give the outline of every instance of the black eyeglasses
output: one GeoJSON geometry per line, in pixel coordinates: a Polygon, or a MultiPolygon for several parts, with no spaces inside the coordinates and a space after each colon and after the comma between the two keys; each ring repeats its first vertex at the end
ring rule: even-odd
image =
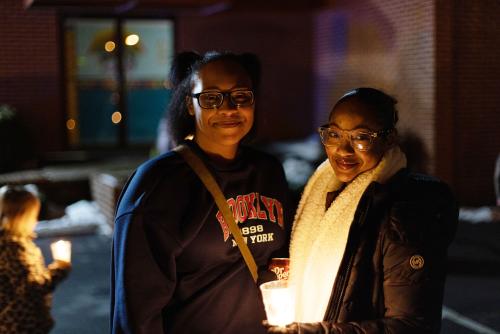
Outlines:
{"type": "Polygon", "coordinates": [[[372,144],[375,139],[390,134],[394,129],[388,129],[377,131],[372,131],[364,129],[347,130],[343,130],[329,125],[324,125],[320,127],[319,126],[318,130],[321,140],[324,146],[332,147],[333,146],[339,146],[341,143],[343,137],[347,134],[351,145],[355,150],[360,151],[368,151],[371,147],[372,144]]]}
{"type": "Polygon", "coordinates": [[[196,98],[200,107],[206,109],[210,109],[219,108],[223,103],[225,98],[229,97],[231,104],[237,107],[246,107],[250,106],[254,104],[254,96],[253,91],[249,90],[234,90],[236,91],[222,92],[216,91],[202,92],[194,94],[190,94],[190,96],[196,98]]]}

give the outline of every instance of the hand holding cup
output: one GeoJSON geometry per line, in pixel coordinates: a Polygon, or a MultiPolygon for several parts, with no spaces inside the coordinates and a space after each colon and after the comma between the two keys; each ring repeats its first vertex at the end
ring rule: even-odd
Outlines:
{"type": "Polygon", "coordinates": [[[278,280],[274,281],[270,281],[259,286],[262,293],[263,301],[267,317],[267,324],[273,326],[279,326],[283,327],[294,322],[294,299],[293,290],[287,280],[278,280]]]}

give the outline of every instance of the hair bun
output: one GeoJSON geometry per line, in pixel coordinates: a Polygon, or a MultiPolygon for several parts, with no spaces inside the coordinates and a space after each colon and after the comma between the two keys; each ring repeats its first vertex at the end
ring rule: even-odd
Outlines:
{"type": "Polygon", "coordinates": [[[186,78],[191,72],[192,66],[195,62],[199,61],[202,57],[197,53],[193,51],[186,51],[177,54],[174,58],[171,67],[169,75],[169,80],[172,87],[176,86],[186,78]]]}
{"type": "Polygon", "coordinates": [[[261,71],[261,63],[259,58],[256,54],[250,53],[242,53],[239,57],[243,66],[244,66],[247,71],[251,77],[253,83],[255,87],[254,88],[258,87],[260,83],[261,71]]]}

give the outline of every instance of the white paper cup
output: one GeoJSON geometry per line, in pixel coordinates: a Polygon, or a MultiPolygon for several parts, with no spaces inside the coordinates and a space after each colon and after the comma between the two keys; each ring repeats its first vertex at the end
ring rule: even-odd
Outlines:
{"type": "Polygon", "coordinates": [[[64,261],[70,263],[71,263],[71,241],[60,240],[56,242],[55,242],[50,245],[53,259],[56,260],[64,261]]]}
{"type": "Polygon", "coordinates": [[[261,290],[266,313],[269,324],[275,326],[286,326],[294,321],[294,310],[295,310],[293,289],[291,289],[287,280],[274,280],[260,285],[260,290],[261,290]]]}

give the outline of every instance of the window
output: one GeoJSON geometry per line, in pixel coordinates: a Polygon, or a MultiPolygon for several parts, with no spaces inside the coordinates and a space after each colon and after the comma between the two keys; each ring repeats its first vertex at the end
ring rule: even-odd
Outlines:
{"type": "Polygon", "coordinates": [[[164,112],[171,94],[167,86],[167,75],[174,52],[173,33],[173,22],[169,20],[147,19],[69,18],[64,22],[64,38],[67,114],[66,124],[69,146],[73,148],[92,147],[123,147],[152,145],[155,140],[159,121],[164,112]]]}

